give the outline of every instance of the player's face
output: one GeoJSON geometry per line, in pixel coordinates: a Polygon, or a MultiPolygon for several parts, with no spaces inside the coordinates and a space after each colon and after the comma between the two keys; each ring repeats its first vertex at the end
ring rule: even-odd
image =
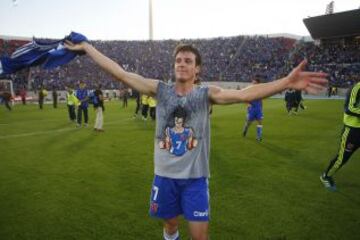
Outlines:
{"type": "Polygon", "coordinates": [[[196,65],[196,57],[194,53],[186,51],[182,52],[180,52],[176,55],[175,60],[175,72],[176,80],[184,82],[187,81],[193,81],[195,80],[195,76],[199,73],[200,69],[200,67],[196,65]]]}
{"type": "Polygon", "coordinates": [[[183,120],[185,119],[181,118],[175,117],[175,126],[178,127],[182,127],[183,125],[183,120]]]}

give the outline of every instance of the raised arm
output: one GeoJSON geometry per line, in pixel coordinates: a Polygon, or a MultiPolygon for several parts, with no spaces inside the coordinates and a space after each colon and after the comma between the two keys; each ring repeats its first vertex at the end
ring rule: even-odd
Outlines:
{"type": "Polygon", "coordinates": [[[209,95],[210,101],[214,104],[228,104],[244,102],[249,102],[254,100],[261,99],[271,96],[284,90],[289,89],[303,90],[309,93],[316,93],[324,89],[324,87],[328,82],[326,78],[327,74],[319,72],[307,72],[303,70],[308,61],[304,60],[295,68],[292,71],[289,75],[281,79],[267,83],[257,84],[251,86],[241,90],[228,90],[224,89],[214,86],[209,86],[209,95]]]}
{"type": "Polygon", "coordinates": [[[115,79],[124,83],[130,87],[140,92],[151,96],[155,96],[159,80],[147,79],[137,74],[125,71],[120,65],[100,52],[90,44],[86,42],[83,42],[79,44],[74,44],[70,41],[66,41],[65,46],[68,49],[74,51],[83,51],[94,60],[96,64],[97,64],[103,69],[114,77],[115,79]]]}

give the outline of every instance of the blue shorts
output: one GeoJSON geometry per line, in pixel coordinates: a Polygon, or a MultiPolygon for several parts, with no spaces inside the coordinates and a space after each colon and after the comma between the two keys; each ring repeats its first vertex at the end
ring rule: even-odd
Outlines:
{"type": "Polygon", "coordinates": [[[185,219],[189,221],[209,221],[210,210],[209,201],[208,179],[204,177],[193,179],[173,179],[156,175],[155,175],[151,193],[150,206],[150,216],[166,219],[170,219],[183,214],[185,219]]]}
{"type": "Polygon", "coordinates": [[[250,110],[252,111],[248,111],[247,117],[247,121],[262,120],[263,118],[263,114],[261,110],[250,110]]]}

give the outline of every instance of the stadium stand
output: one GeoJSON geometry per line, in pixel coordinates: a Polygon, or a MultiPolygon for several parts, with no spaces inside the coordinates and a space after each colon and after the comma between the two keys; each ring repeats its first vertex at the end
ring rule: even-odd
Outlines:
{"type": "MultiPolygon", "coordinates": [[[[179,42],[194,44],[201,52],[203,59],[203,66],[201,78],[207,81],[240,82],[249,82],[251,77],[256,74],[261,74],[268,81],[284,76],[290,69],[304,58],[309,60],[309,70],[321,70],[330,74],[330,85],[342,88],[351,85],[354,79],[359,77],[360,67],[360,34],[350,36],[335,38],[328,41],[323,41],[319,45],[317,41],[307,42],[286,37],[248,36],[223,37],[208,39],[194,39],[150,41],[91,41],[94,46],[105,54],[121,64],[127,70],[136,72],[146,77],[166,80],[173,79],[173,66],[172,51],[179,42]]],[[[30,70],[25,70],[7,77],[13,80],[15,89],[20,89],[23,85],[30,86],[32,90],[36,90],[43,84],[48,88],[55,88],[62,91],[68,86],[73,87],[81,80],[85,82],[89,88],[94,88],[99,82],[107,89],[119,89],[121,85],[111,80],[110,76],[101,71],[87,56],[80,56],[65,66],[51,70],[44,70],[39,67],[35,67],[30,70]],[[30,85],[26,80],[30,78],[30,85]]],[[[28,42],[23,40],[12,40],[0,39],[0,55],[10,55],[18,47],[28,42]]]]}

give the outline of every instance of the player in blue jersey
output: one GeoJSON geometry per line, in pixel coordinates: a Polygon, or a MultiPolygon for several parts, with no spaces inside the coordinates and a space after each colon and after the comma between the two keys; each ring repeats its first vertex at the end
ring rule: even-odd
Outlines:
{"type": "MultiPolygon", "coordinates": [[[[247,117],[243,130],[243,136],[245,137],[250,126],[252,122],[256,121],[257,123],[257,139],[258,141],[262,141],[262,132],[263,128],[262,121],[263,117],[262,106],[262,99],[258,99],[258,100],[251,101],[248,105],[247,112],[247,117]]],[[[253,85],[258,84],[261,82],[260,77],[256,75],[252,82],[253,85]]]]}
{"type": "Polygon", "coordinates": [[[150,214],[163,220],[163,240],[180,240],[179,227],[179,216],[183,215],[188,224],[189,234],[192,240],[209,240],[208,230],[210,215],[210,205],[208,180],[210,176],[209,164],[210,152],[210,121],[209,112],[212,104],[222,105],[247,102],[265,98],[290,88],[304,90],[310,93],[318,93],[327,82],[326,78],[327,74],[305,71],[306,60],[302,61],[290,74],[281,79],[266,83],[257,84],[241,90],[225,89],[212,85],[196,86],[195,82],[201,71],[202,60],[199,51],[191,45],[180,45],[175,49],[174,58],[175,84],[168,84],[158,80],[146,78],[140,75],[126,71],[117,63],[104,55],[87,42],[77,44],[67,41],[66,48],[75,51],[82,51],[89,55],[99,66],[112,75],[115,79],[144,94],[156,97],[158,102],[156,110],[157,119],[154,140],[154,178],[150,200],[150,214]],[[196,147],[184,152],[182,156],[177,156],[162,147],[160,143],[166,138],[166,128],[173,126],[175,118],[171,115],[177,107],[182,107],[186,112],[185,122],[181,123],[178,117],[178,124],[193,129],[197,142],[196,147]]]}
{"type": "Polygon", "coordinates": [[[84,115],[84,126],[87,127],[88,125],[88,103],[89,97],[88,90],[84,88],[86,86],[85,82],[81,81],[80,82],[79,87],[81,87],[77,90],[76,91],[76,97],[79,99],[80,103],[77,110],[77,127],[80,127],[82,123],[82,115],[84,115]]]}

